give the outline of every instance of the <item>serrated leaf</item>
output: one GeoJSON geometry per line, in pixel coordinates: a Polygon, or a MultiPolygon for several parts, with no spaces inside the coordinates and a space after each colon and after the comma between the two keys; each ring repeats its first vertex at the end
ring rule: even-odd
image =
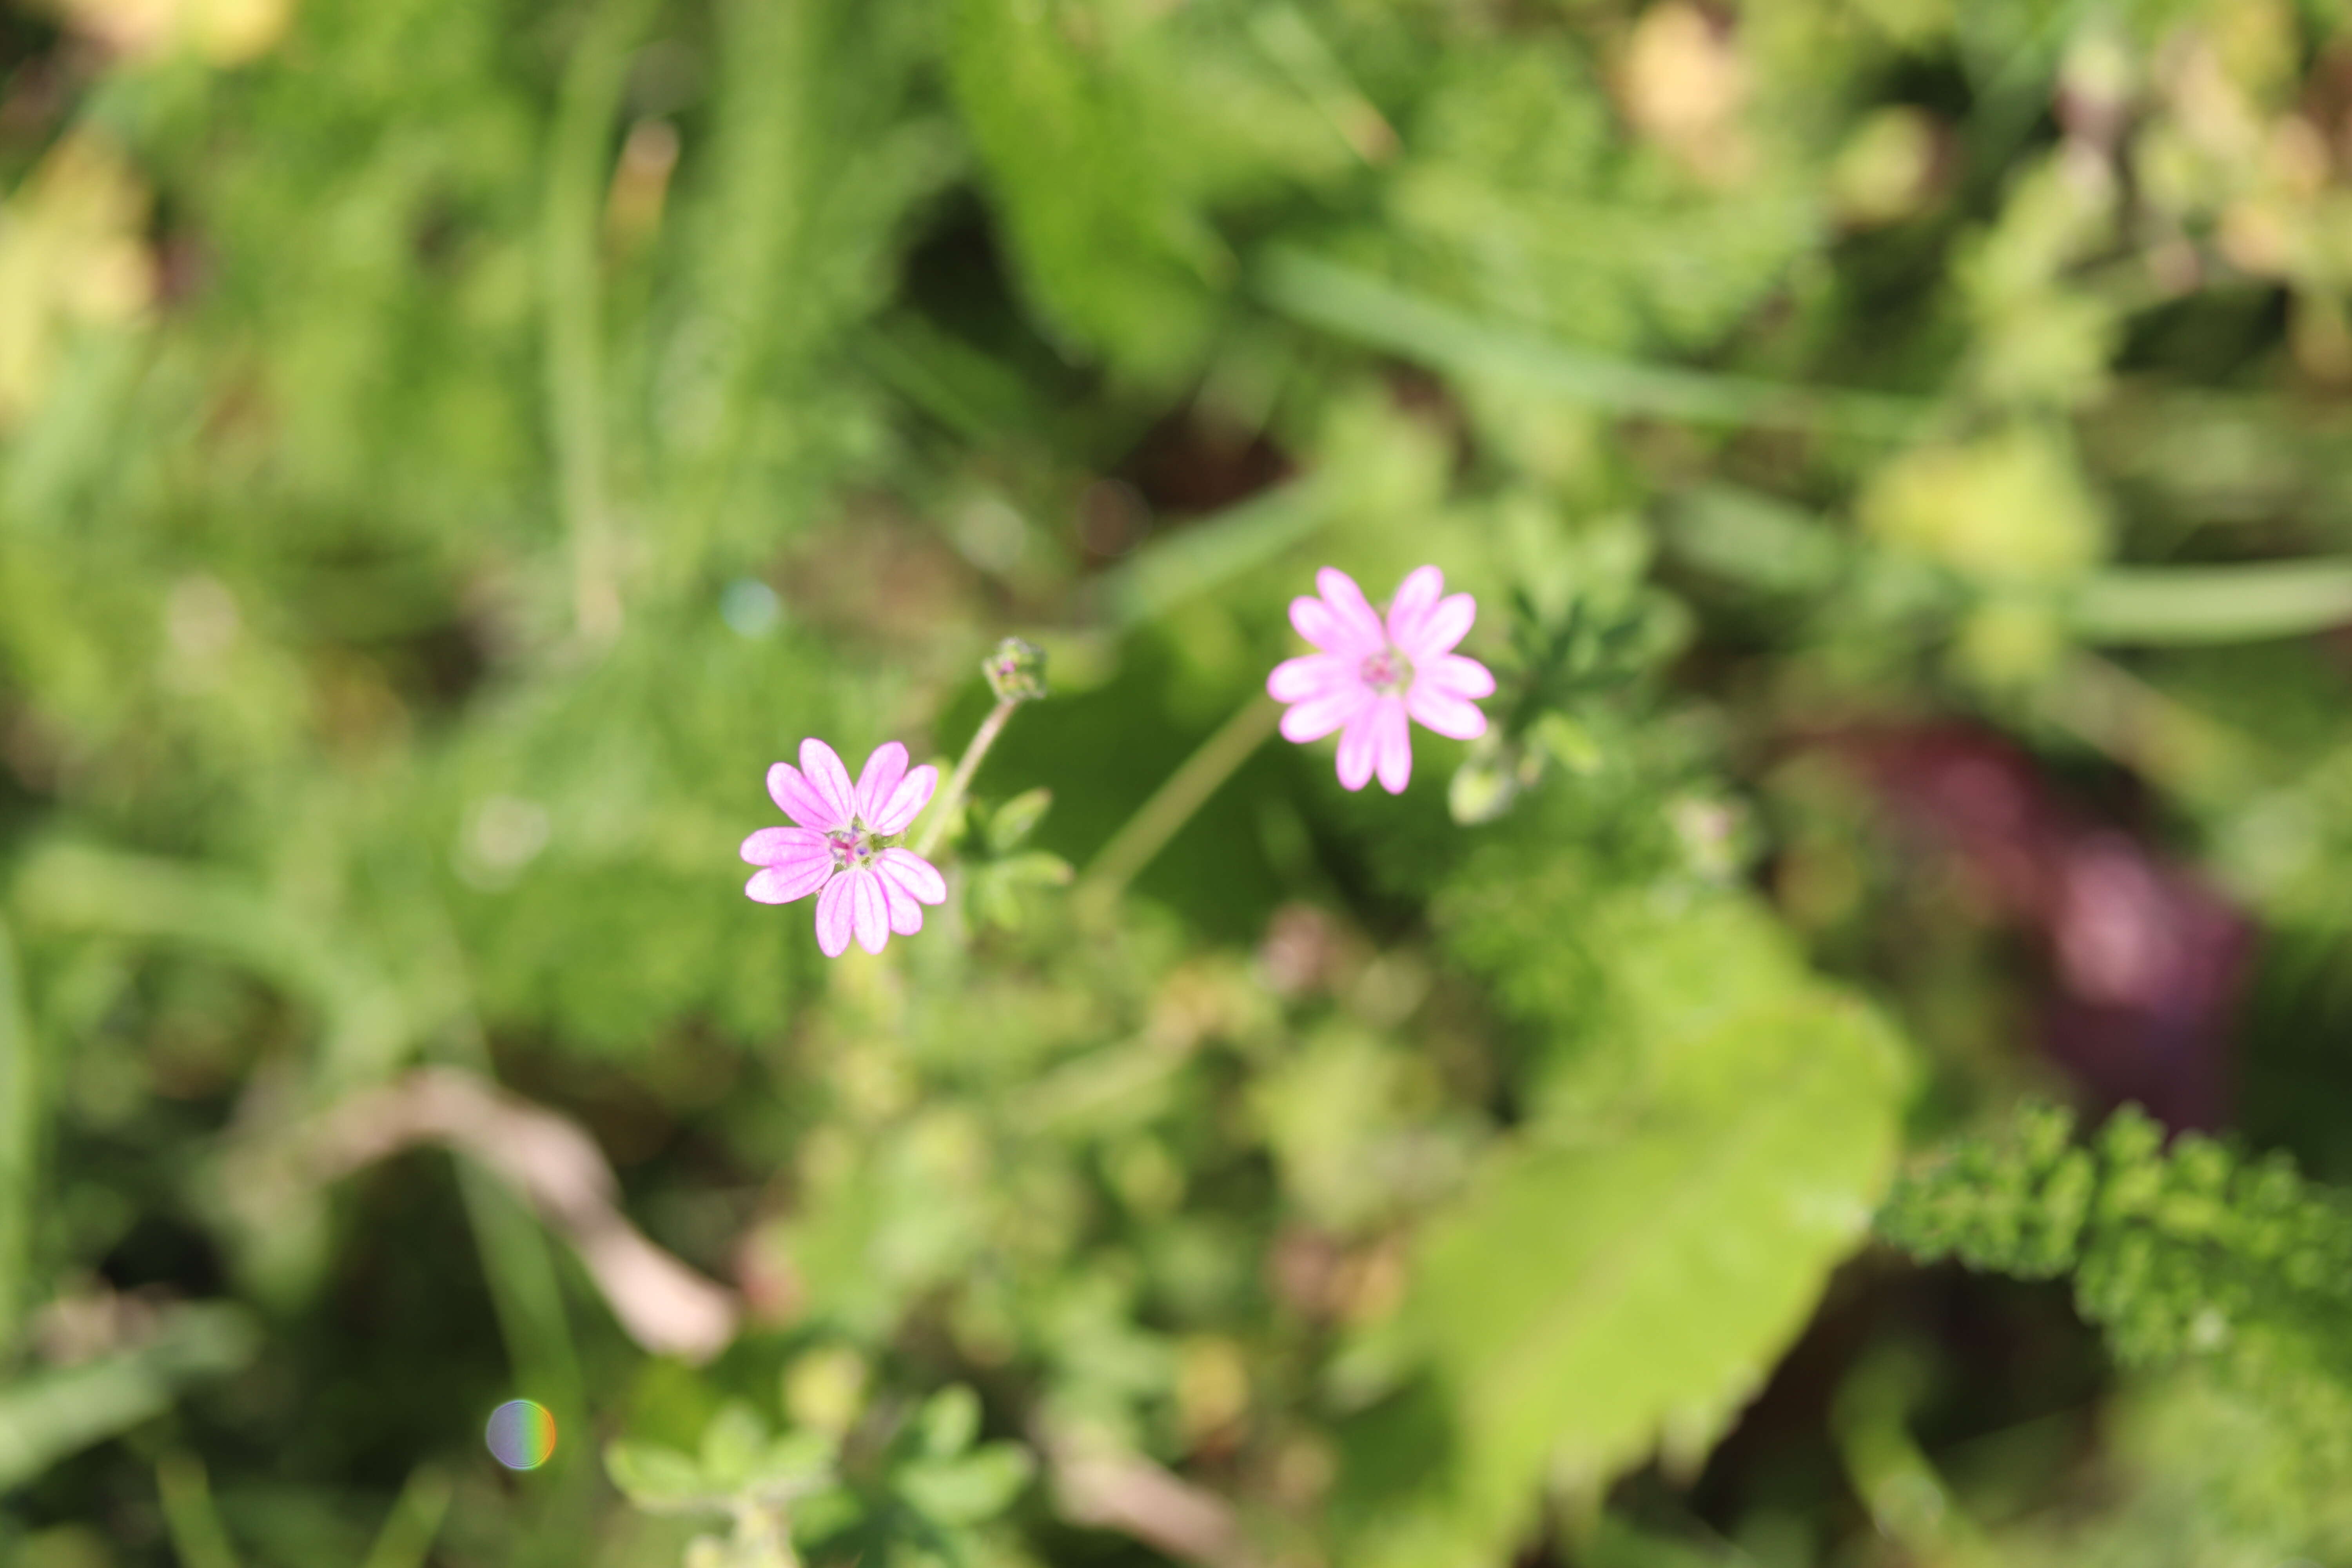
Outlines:
{"type": "Polygon", "coordinates": [[[1032,833],[1052,805],[1052,791],[1040,786],[1014,796],[997,807],[990,818],[987,832],[988,846],[992,855],[1003,857],[1016,849],[1032,833]]]}
{"type": "Polygon", "coordinates": [[[1664,1442],[1688,1460],[1701,1457],[1801,1325],[1831,1269],[1854,1246],[1892,1173],[1905,1072],[1900,1047],[1875,1016],[1827,988],[1800,981],[1781,994],[1719,1014],[1699,1013],[1700,1031],[1673,1046],[1677,1092],[1646,1104],[1604,1133],[1557,1143],[1529,1135],[1495,1159],[1468,1200],[1431,1229],[1420,1254],[1412,1319],[1443,1384],[1459,1446],[1457,1500],[1476,1532],[1499,1546],[1520,1523],[1546,1478],[1580,1477],[1597,1486],[1664,1442]]]}
{"type": "Polygon", "coordinates": [[[1002,1513],[1027,1484],[1034,1470],[1034,1461],[1026,1448],[1010,1442],[988,1444],[960,1458],[948,1461],[919,1461],[898,1471],[896,1486],[904,1500],[935,1523],[950,1525],[979,1523],[1002,1513]]]}

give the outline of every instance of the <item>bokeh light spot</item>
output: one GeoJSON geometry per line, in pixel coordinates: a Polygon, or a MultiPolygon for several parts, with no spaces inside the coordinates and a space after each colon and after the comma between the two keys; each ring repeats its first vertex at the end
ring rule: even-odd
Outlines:
{"type": "Polygon", "coordinates": [[[546,1408],[530,1400],[513,1400],[500,1405],[489,1415],[485,1436],[489,1451],[499,1463],[511,1469],[527,1470],[540,1467],[551,1456],[556,1445],[556,1426],[552,1415],[546,1408]]]}

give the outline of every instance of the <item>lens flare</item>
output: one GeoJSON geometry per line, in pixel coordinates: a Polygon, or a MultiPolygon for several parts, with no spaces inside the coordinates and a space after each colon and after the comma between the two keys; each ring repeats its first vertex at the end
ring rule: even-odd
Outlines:
{"type": "Polygon", "coordinates": [[[489,1416],[485,1436],[489,1451],[499,1463],[511,1469],[529,1470],[540,1467],[551,1456],[556,1445],[556,1424],[549,1410],[530,1400],[513,1400],[500,1405],[489,1416]]]}

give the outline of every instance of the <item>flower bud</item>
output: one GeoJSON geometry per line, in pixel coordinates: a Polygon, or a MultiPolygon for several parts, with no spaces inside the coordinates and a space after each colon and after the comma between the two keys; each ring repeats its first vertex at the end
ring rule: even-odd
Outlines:
{"type": "Polygon", "coordinates": [[[1045,675],[1045,651],[1018,637],[1005,637],[983,663],[982,669],[992,692],[1002,701],[1015,702],[1038,700],[1047,694],[1045,675]]]}

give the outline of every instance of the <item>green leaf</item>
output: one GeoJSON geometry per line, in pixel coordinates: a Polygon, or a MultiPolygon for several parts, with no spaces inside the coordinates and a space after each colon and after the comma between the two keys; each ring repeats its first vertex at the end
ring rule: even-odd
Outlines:
{"type": "Polygon", "coordinates": [[[1034,1461],[1026,1448],[1015,1443],[993,1443],[952,1461],[920,1461],[900,1469],[896,1479],[897,1490],[913,1507],[936,1523],[952,1525],[980,1523],[1003,1512],[1027,1484],[1034,1471],[1034,1461]]]}
{"type": "Polygon", "coordinates": [[[1070,349],[1107,351],[1144,372],[1172,372],[1198,353],[1209,320],[1210,282],[1235,269],[1221,242],[1162,175],[1163,150],[1138,117],[1139,99],[1123,90],[1111,48],[1077,41],[1098,14],[1048,0],[961,0],[954,7],[948,73],[1027,291],[1047,323],[1070,349]]]}
{"type": "Polygon", "coordinates": [[[676,1450],[656,1446],[616,1441],[607,1445],[604,1455],[607,1472],[615,1486],[636,1508],[654,1512],[706,1511],[721,1507],[724,1489],[709,1483],[694,1459],[676,1450]]]}
{"type": "Polygon", "coordinates": [[[922,1452],[934,1458],[948,1458],[961,1453],[970,1447],[979,1430],[982,1413],[978,1396],[968,1385],[957,1384],[940,1390],[926,1402],[917,1420],[922,1452]]]}
{"type": "Polygon", "coordinates": [[[986,834],[990,852],[1000,857],[1011,854],[1031,835],[1052,804],[1052,791],[1039,786],[1015,796],[998,806],[991,817],[986,834]]]}
{"type": "Polygon", "coordinates": [[[705,1477],[720,1488],[730,1491],[740,1489],[751,1480],[765,1453],[769,1438],[768,1427],[751,1405],[740,1400],[724,1405],[706,1428],[700,1444],[700,1466],[705,1477]]]}
{"type": "Polygon", "coordinates": [[[1474,1521],[1505,1533],[1517,1524],[1546,1475],[1604,1481],[1664,1442],[1688,1458],[1703,1454],[1803,1323],[1831,1269],[1856,1244],[1892,1172],[1905,1073],[1897,1042],[1870,1012],[1822,988],[1721,1017],[1683,1050],[1709,1063],[1706,1091],[1653,1107],[1610,1131],[1565,1143],[1528,1137],[1496,1159],[1468,1201],[1433,1230],[1422,1251],[1412,1316],[1451,1402],[1463,1454],[1461,1500],[1474,1521]]]}

